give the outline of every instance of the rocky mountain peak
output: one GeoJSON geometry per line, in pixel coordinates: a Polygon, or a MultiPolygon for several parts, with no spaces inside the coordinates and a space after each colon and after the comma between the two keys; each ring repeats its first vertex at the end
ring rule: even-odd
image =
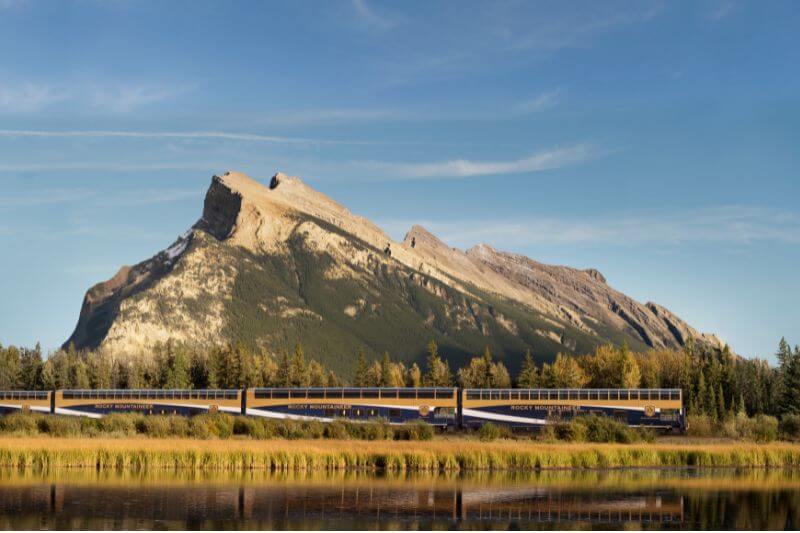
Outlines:
{"type": "Polygon", "coordinates": [[[582,270],[593,279],[602,283],[607,283],[606,279],[599,270],[592,268],[582,270]]]}
{"type": "Polygon", "coordinates": [[[492,344],[493,349],[522,354],[528,347],[549,357],[560,351],[582,352],[602,342],[627,342],[633,348],[682,346],[690,338],[717,345],[721,342],[711,335],[702,335],[666,309],[653,303],[642,304],[609,287],[604,276],[594,268],[584,270],[540,263],[525,256],[498,250],[488,244],[479,244],[464,251],[451,247],[422,226],[412,226],[401,243],[396,243],[377,226],[296,178],[277,171],[265,184],[237,171],[213,176],[199,221],[168,248],[87,291],[78,325],[70,340],[79,348],[103,346],[119,350],[148,350],[154,341],[222,342],[237,338],[246,325],[252,343],[269,347],[292,331],[328,331],[331,336],[318,336],[320,350],[336,339],[353,350],[366,344],[379,351],[406,349],[409,337],[396,338],[398,317],[402,317],[404,331],[412,332],[420,351],[432,337],[467,354],[492,344]],[[387,325],[378,336],[375,323],[387,325]]]}
{"type": "Polygon", "coordinates": [[[420,225],[413,225],[404,237],[403,244],[412,248],[423,248],[448,250],[450,249],[444,242],[420,225]]]}

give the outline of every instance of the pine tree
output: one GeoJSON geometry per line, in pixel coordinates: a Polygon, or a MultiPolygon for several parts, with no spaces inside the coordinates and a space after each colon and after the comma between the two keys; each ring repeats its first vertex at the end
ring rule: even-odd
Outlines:
{"type": "Polygon", "coordinates": [[[453,379],[448,360],[442,360],[439,356],[438,351],[438,347],[434,340],[431,340],[428,346],[429,354],[427,358],[427,369],[423,379],[423,385],[431,387],[443,387],[452,386],[453,379]]]}
{"type": "Polygon", "coordinates": [[[782,409],[784,413],[793,414],[800,414],[800,347],[796,346],[793,353],[789,357],[785,365],[782,381],[784,386],[783,391],[783,396],[782,409]]]}
{"type": "Polygon", "coordinates": [[[695,414],[709,414],[709,409],[707,401],[707,389],[704,371],[703,373],[702,368],[698,374],[697,391],[695,398],[695,414]]]}
{"type": "Polygon", "coordinates": [[[540,380],[538,369],[529,349],[528,348],[524,357],[519,375],[517,379],[517,386],[523,388],[534,388],[539,386],[540,380]]]}
{"type": "Polygon", "coordinates": [[[279,387],[290,387],[292,379],[291,364],[291,360],[288,351],[284,350],[281,355],[281,358],[278,365],[276,380],[279,387]]]}
{"type": "MultiPolygon", "coordinates": [[[[20,359],[20,369],[18,379],[18,387],[23,390],[42,390],[44,386],[42,373],[43,369],[42,353],[40,343],[37,342],[33,350],[27,349],[23,350],[20,359]]],[[[0,347],[1,352],[3,347],[0,347]]]]}
{"type": "Polygon", "coordinates": [[[384,352],[383,358],[381,362],[381,368],[380,387],[388,387],[392,386],[393,379],[392,378],[392,367],[388,352],[384,352]]]}
{"type": "Polygon", "coordinates": [[[716,396],[717,402],[716,410],[717,412],[717,416],[719,420],[723,420],[727,417],[727,412],[725,402],[722,386],[721,383],[718,387],[716,396]]]}
{"type": "Polygon", "coordinates": [[[363,349],[360,349],[358,353],[357,365],[354,378],[354,385],[357,387],[362,387],[366,386],[367,380],[368,367],[366,361],[365,355],[363,349]]]}
{"type": "Polygon", "coordinates": [[[290,380],[291,386],[302,387],[308,386],[308,375],[307,366],[304,353],[301,345],[298,341],[296,344],[291,363],[290,374],[290,380]]]}
{"type": "Polygon", "coordinates": [[[714,422],[718,421],[717,410],[717,405],[716,394],[715,390],[713,386],[707,386],[706,388],[707,394],[705,402],[706,406],[706,411],[714,422]]]}

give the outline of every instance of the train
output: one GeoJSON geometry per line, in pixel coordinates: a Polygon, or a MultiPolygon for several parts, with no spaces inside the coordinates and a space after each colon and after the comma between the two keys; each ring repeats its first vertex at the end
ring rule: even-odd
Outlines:
{"type": "Polygon", "coordinates": [[[399,388],[256,388],[217,390],[121,389],[33,391],[0,391],[0,414],[23,411],[98,418],[111,413],[130,412],[147,414],[192,415],[217,412],[277,419],[312,420],[328,422],[338,419],[361,421],[380,418],[394,424],[422,421],[442,429],[476,429],[488,422],[516,429],[532,429],[589,415],[610,417],[630,426],[650,428],[666,432],[685,432],[686,422],[682,391],[674,389],[486,389],[443,387],[399,388]]]}

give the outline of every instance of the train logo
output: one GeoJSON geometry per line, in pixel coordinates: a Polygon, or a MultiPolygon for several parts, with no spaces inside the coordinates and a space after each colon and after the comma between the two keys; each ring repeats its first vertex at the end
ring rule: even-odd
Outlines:
{"type": "Polygon", "coordinates": [[[646,417],[654,417],[656,413],[656,408],[653,404],[649,404],[644,406],[644,413],[646,417]]]}
{"type": "Polygon", "coordinates": [[[430,413],[430,407],[426,405],[421,405],[419,408],[419,413],[421,417],[427,417],[430,413]]]}

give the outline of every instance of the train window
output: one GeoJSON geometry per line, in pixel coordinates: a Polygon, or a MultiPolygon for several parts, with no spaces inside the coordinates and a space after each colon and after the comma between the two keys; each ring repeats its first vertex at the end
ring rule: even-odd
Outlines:
{"type": "Polygon", "coordinates": [[[436,395],[435,390],[427,390],[421,389],[423,390],[418,390],[417,398],[420,399],[435,399],[436,395]]]}
{"type": "Polygon", "coordinates": [[[579,400],[588,400],[589,398],[588,390],[582,389],[579,392],[579,400]]]}
{"type": "Polygon", "coordinates": [[[398,398],[399,393],[399,389],[393,388],[395,389],[382,389],[381,392],[381,397],[384,398],[390,398],[394,399],[398,398]]]}
{"type": "Polygon", "coordinates": [[[481,396],[480,391],[472,390],[467,390],[466,395],[466,399],[469,400],[480,400],[481,396]]]}
{"type": "Polygon", "coordinates": [[[379,398],[379,390],[377,389],[363,389],[362,392],[362,397],[365,398],[379,398]]]}
{"type": "Polygon", "coordinates": [[[361,390],[359,389],[343,389],[343,398],[360,398],[361,396],[361,390]]]}
{"type": "Polygon", "coordinates": [[[649,401],[651,398],[650,390],[641,390],[640,393],[640,399],[643,400],[649,401]]]}
{"type": "Polygon", "coordinates": [[[294,399],[301,398],[306,398],[307,394],[306,390],[302,389],[303,390],[290,390],[289,393],[289,397],[294,399]]]}
{"type": "Polygon", "coordinates": [[[307,393],[307,397],[310,398],[324,398],[325,396],[325,391],[321,389],[310,389],[307,393]]]}
{"type": "Polygon", "coordinates": [[[680,391],[676,390],[671,392],[671,400],[680,400],[680,391]]]}
{"type": "Polygon", "coordinates": [[[613,391],[609,391],[609,400],[619,400],[619,391],[617,390],[611,390],[613,391]]]}
{"type": "Polygon", "coordinates": [[[404,399],[416,399],[416,395],[417,393],[416,389],[400,389],[399,392],[399,398],[404,399]]]}
{"type": "Polygon", "coordinates": [[[288,391],[284,389],[285,390],[273,390],[272,393],[272,398],[281,398],[279,399],[287,398],[289,397],[289,393],[288,391]]]}

